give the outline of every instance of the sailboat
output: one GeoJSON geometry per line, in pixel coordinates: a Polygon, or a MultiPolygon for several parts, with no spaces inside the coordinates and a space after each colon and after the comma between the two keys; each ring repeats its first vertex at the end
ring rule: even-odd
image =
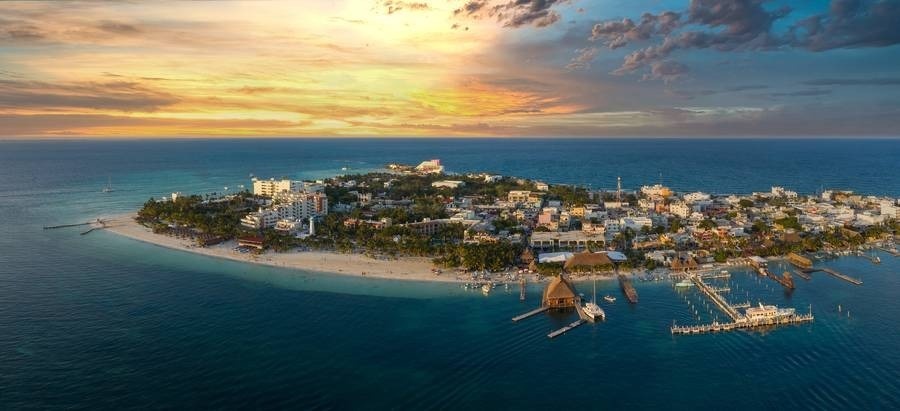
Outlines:
{"type": "Polygon", "coordinates": [[[599,320],[601,321],[605,320],[605,312],[596,302],[596,280],[594,277],[593,282],[593,294],[591,302],[586,303],[582,309],[585,316],[589,321],[595,322],[599,320]]]}
{"type": "Polygon", "coordinates": [[[108,178],[108,183],[102,190],[103,193],[109,193],[114,191],[114,190],[111,185],[111,177],[108,178]]]}

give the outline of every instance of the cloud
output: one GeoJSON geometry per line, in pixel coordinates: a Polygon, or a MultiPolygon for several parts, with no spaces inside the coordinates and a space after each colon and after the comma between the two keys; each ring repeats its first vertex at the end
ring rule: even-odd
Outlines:
{"type": "Polygon", "coordinates": [[[469,0],[462,7],[455,9],[453,15],[472,18],[494,18],[505,27],[519,28],[523,26],[546,27],[554,24],[559,21],[561,17],[559,13],[552,9],[557,5],[570,2],[570,0],[504,0],[496,3],[490,0],[469,0]]]}
{"type": "Polygon", "coordinates": [[[26,108],[39,108],[43,110],[76,109],[109,110],[128,112],[139,111],[148,112],[177,103],[179,99],[168,93],[152,90],[137,83],[124,81],[110,82],[88,82],[54,83],[36,81],[8,80],[0,79],[0,107],[17,109],[26,108]]]}
{"type": "Polygon", "coordinates": [[[671,83],[685,75],[689,72],[689,68],[685,65],[674,61],[667,60],[663,61],[656,61],[651,64],[650,73],[644,76],[644,80],[662,80],[667,84],[671,83]]]}
{"type": "Polygon", "coordinates": [[[676,50],[711,49],[723,52],[736,51],[763,51],[787,48],[801,48],[818,52],[837,48],[882,47],[900,43],[900,2],[884,0],[832,0],[828,12],[798,20],[779,33],[773,31],[774,24],[791,13],[791,7],[768,8],[769,0],[691,0],[686,11],[680,12],[668,11],[658,14],[644,13],[637,22],[628,18],[597,23],[592,27],[589,39],[611,49],[621,48],[635,42],[654,41],[658,43],[634,50],[626,56],[620,66],[613,74],[628,74],[649,66],[653,78],[653,64],[668,59],[676,50]]]}
{"type": "Polygon", "coordinates": [[[570,70],[579,70],[589,68],[592,61],[595,59],[599,49],[595,47],[587,47],[582,49],[576,50],[577,55],[570,60],[569,64],[566,65],[566,68],[570,70]]]}
{"type": "Polygon", "coordinates": [[[767,96],[772,97],[809,97],[826,95],[831,94],[832,90],[824,89],[813,89],[809,90],[802,90],[790,92],[776,92],[767,94],[767,96]]]}
{"type": "Polygon", "coordinates": [[[832,0],[828,12],[811,16],[800,21],[791,28],[794,45],[814,51],[822,51],[841,48],[878,47],[890,46],[900,43],[900,2],[892,0],[832,0]]]}
{"type": "Polygon", "coordinates": [[[835,78],[826,78],[820,79],[805,81],[802,84],[816,86],[837,86],[860,85],[900,85],[900,78],[845,78],[841,79],[835,78]]]}
{"type": "Polygon", "coordinates": [[[430,6],[424,2],[411,2],[396,0],[383,0],[378,2],[378,6],[382,7],[389,15],[402,10],[417,11],[429,10],[430,6]]]}

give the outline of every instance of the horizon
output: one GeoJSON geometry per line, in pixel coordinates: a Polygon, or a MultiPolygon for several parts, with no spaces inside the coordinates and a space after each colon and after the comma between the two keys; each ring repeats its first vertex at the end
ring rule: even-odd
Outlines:
{"type": "Polygon", "coordinates": [[[900,113],[900,27],[900,3],[882,0],[835,0],[808,5],[782,0],[509,1],[505,0],[347,0],[306,2],[264,1],[121,3],[5,1],[0,20],[0,139],[187,138],[668,138],[897,138],[900,113]]]}

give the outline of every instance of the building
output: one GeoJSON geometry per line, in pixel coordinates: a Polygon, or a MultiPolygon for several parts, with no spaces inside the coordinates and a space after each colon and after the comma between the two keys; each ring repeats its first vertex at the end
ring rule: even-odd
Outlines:
{"type": "Polygon", "coordinates": [[[620,220],[620,226],[625,229],[630,229],[634,231],[639,232],[643,227],[652,228],[652,220],[648,217],[625,217],[620,220]]]}
{"type": "Polygon", "coordinates": [[[640,192],[649,197],[659,196],[660,197],[668,197],[672,195],[671,189],[660,184],[658,184],[651,186],[642,186],[640,192]]]}
{"type": "Polygon", "coordinates": [[[253,187],[253,194],[256,195],[271,197],[278,193],[289,192],[299,192],[304,190],[304,183],[300,181],[284,179],[280,180],[275,180],[274,178],[267,180],[259,179],[255,177],[251,179],[253,187]]]}
{"type": "Polygon", "coordinates": [[[437,188],[447,188],[454,189],[465,185],[464,181],[450,180],[443,180],[437,181],[432,183],[431,186],[437,188]]]}
{"type": "Polygon", "coordinates": [[[602,248],[605,244],[604,235],[595,233],[579,231],[570,231],[568,232],[533,232],[529,241],[529,245],[536,250],[544,250],[565,249],[577,251],[586,250],[590,244],[602,248]]]}
{"type": "Polygon", "coordinates": [[[695,192],[691,193],[683,195],[683,200],[687,203],[692,203],[700,201],[707,201],[711,199],[711,197],[709,194],[701,192],[695,192]]]}
{"type": "Polygon", "coordinates": [[[577,300],[575,289],[572,283],[560,275],[551,280],[543,291],[542,300],[542,306],[548,307],[552,309],[563,309],[575,307],[577,300]]]}
{"type": "Polygon", "coordinates": [[[525,190],[511,190],[508,194],[508,201],[512,203],[527,203],[531,194],[531,191],[525,190]]]}
{"type": "Polygon", "coordinates": [[[572,255],[564,264],[564,269],[569,272],[590,271],[609,269],[613,269],[613,263],[606,253],[597,253],[583,252],[572,255]]]}
{"type": "Polygon", "coordinates": [[[693,212],[692,208],[688,206],[685,202],[678,202],[670,204],[669,208],[669,212],[673,215],[677,216],[681,218],[688,218],[693,212]]]}
{"type": "Polygon", "coordinates": [[[534,182],[536,190],[541,191],[547,191],[549,190],[549,186],[547,183],[541,182],[534,182]]]}
{"type": "Polygon", "coordinates": [[[432,159],[421,162],[418,166],[414,167],[416,171],[423,174],[439,174],[444,172],[444,167],[441,163],[439,159],[432,159]]]}
{"type": "Polygon", "coordinates": [[[264,249],[264,239],[259,236],[244,236],[238,238],[238,246],[240,247],[255,248],[259,250],[264,249]]]}

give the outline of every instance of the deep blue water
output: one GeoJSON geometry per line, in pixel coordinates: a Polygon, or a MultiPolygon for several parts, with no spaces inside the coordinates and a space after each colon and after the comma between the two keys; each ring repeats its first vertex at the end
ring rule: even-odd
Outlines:
{"type": "MultiPolygon", "coordinates": [[[[704,306],[694,292],[678,293],[665,283],[635,283],[642,299],[635,307],[620,301],[606,308],[610,320],[597,326],[586,325],[552,341],[545,333],[572,320],[568,316],[539,316],[514,325],[509,318],[534,306],[539,289],[532,289],[524,305],[516,292],[496,292],[487,297],[449,285],[387,282],[258,267],[167,250],[100,232],[81,237],[79,228],[44,231],[41,226],[85,221],[100,215],[133,210],[149,197],[175,192],[210,192],[247,183],[248,176],[327,177],[347,166],[363,172],[390,162],[413,162],[440,157],[451,171],[483,171],[610,188],[620,174],[627,189],[661,180],[676,189],[721,192],[763,191],[775,183],[806,193],[826,187],[900,196],[900,140],[144,140],[41,142],[0,141],[0,409],[45,408],[463,408],[544,409],[554,407],[656,409],[899,409],[900,397],[900,261],[882,252],[881,266],[853,256],[826,264],[865,281],[857,287],[817,273],[788,297],[776,284],[736,270],[731,282],[735,299],[761,300],[806,311],[811,304],[816,323],[764,331],[672,338],[667,326],[694,322],[686,301],[704,306]],[[110,176],[117,192],[99,193],[110,176]]],[[[598,293],[618,295],[617,284],[603,282],[598,293]]],[[[700,321],[716,316],[703,310],[700,321]]]]}

